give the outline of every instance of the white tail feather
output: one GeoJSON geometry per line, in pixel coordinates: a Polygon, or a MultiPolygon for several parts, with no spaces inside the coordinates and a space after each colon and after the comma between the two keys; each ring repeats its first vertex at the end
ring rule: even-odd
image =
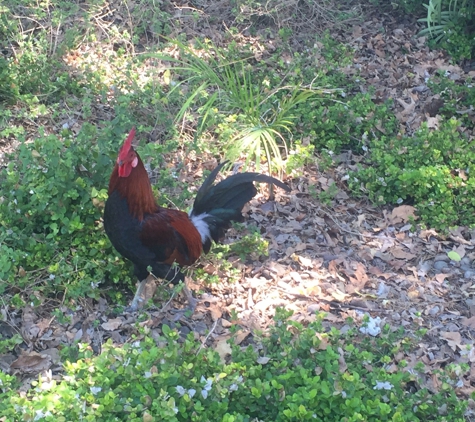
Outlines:
{"type": "Polygon", "coordinates": [[[196,215],[191,215],[190,218],[193,224],[201,235],[202,244],[204,244],[208,239],[211,240],[211,236],[208,224],[204,219],[210,215],[206,213],[202,213],[204,214],[196,215]]]}

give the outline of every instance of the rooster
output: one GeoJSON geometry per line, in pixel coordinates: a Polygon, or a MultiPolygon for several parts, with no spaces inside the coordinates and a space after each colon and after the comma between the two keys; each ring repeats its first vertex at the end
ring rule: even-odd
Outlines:
{"type": "MultiPolygon", "coordinates": [[[[214,185],[217,174],[226,162],[219,164],[208,176],[199,190],[192,209],[188,214],[182,211],[164,208],[156,203],[148,175],[141,159],[132,146],[132,142],[135,136],[135,128],[133,128],[120,149],[117,160],[110,178],[108,194],[104,212],[104,224],[105,230],[112,244],[119,253],[134,264],[134,273],[141,282],[130,306],[131,310],[136,310],[143,305],[143,293],[149,274],[175,284],[184,281],[184,275],[177,266],[187,266],[196,262],[203,252],[208,253],[213,242],[220,241],[233,221],[242,221],[242,210],[245,204],[256,195],[257,190],[253,182],[262,182],[276,185],[289,192],[290,188],[277,179],[263,174],[247,172],[235,174],[214,185]]],[[[190,302],[192,298],[191,294],[185,289],[190,302]]]]}

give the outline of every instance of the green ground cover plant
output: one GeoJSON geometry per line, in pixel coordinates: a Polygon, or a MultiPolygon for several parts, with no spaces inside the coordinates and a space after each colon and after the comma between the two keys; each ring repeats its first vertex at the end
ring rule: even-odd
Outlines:
{"type": "MultiPolygon", "coordinates": [[[[78,349],[64,349],[65,375],[63,380],[44,383],[40,378],[29,396],[19,396],[14,390],[16,378],[0,373],[0,413],[11,421],[29,420],[144,421],[162,420],[177,421],[249,421],[253,420],[276,421],[307,420],[330,421],[401,421],[415,422],[419,421],[462,422],[467,403],[456,398],[451,385],[456,382],[449,371],[439,375],[445,387],[433,394],[421,386],[413,390],[410,385],[419,385],[422,367],[407,371],[404,359],[393,367],[395,353],[409,351],[412,340],[386,327],[378,338],[364,337],[362,341],[355,338],[357,332],[354,328],[344,335],[334,328],[329,333],[322,329],[321,316],[307,327],[290,319],[291,313],[278,309],[273,328],[257,342],[259,348],[235,346],[231,339],[232,359],[225,364],[216,352],[202,347],[190,333],[185,339],[174,329],[164,324],[161,336],[153,340],[149,335],[118,348],[106,343],[101,354],[95,357],[87,345],[79,345],[78,349]]],[[[458,374],[468,371],[469,367],[456,369],[458,374]]]]}

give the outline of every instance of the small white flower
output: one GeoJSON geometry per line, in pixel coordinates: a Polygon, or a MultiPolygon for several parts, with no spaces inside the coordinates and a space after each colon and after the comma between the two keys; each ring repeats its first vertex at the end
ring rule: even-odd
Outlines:
{"type": "Polygon", "coordinates": [[[374,390],[390,390],[394,388],[394,386],[389,382],[388,381],[384,382],[377,381],[376,385],[374,388],[374,390]]]}
{"type": "Polygon", "coordinates": [[[91,387],[90,389],[92,394],[95,395],[101,391],[102,391],[102,388],[100,387],[91,387]]]}
{"type": "Polygon", "coordinates": [[[398,203],[396,204],[400,204],[403,203],[403,199],[402,198],[398,198],[396,202],[398,203]]]}
{"type": "Polygon", "coordinates": [[[194,397],[195,393],[196,395],[196,390],[194,389],[189,389],[188,392],[187,392],[190,398],[194,397]]]}
{"type": "Polygon", "coordinates": [[[180,396],[183,396],[184,395],[186,391],[185,390],[182,386],[178,386],[175,388],[177,392],[180,396]]]}
{"type": "Polygon", "coordinates": [[[229,391],[237,391],[238,387],[238,385],[234,383],[229,387],[229,391]]]}
{"type": "Polygon", "coordinates": [[[55,275],[54,274],[50,274],[49,277],[50,280],[54,280],[55,279],[55,275]]]}
{"type": "Polygon", "coordinates": [[[137,348],[141,347],[140,346],[140,341],[136,341],[132,343],[132,347],[137,348]]]}
{"type": "Polygon", "coordinates": [[[373,318],[370,316],[368,321],[367,326],[361,327],[360,330],[363,334],[369,334],[372,336],[377,336],[381,331],[380,325],[382,321],[380,317],[373,318]]]}
{"type": "Polygon", "coordinates": [[[178,412],[178,408],[176,407],[174,407],[173,410],[176,415],[178,412]]]}
{"type": "Polygon", "coordinates": [[[146,377],[147,379],[152,377],[152,373],[148,371],[146,371],[144,375],[145,379],[146,377]]]}
{"type": "Polygon", "coordinates": [[[31,189],[29,192],[30,194],[34,194],[34,191],[31,189]]]}
{"type": "Polygon", "coordinates": [[[35,421],[43,419],[45,417],[50,416],[52,415],[50,411],[46,411],[44,414],[43,411],[39,410],[37,410],[36,413],[34,420],[35,421]]]}
{"type": "Polygon", "coordinates": [[[241,376],[240,375],[237,379],[237,380],[240,384],[243,380],[243,377],[241,376]]]}
{"type": "Polygon", "coordinates": [[[207,390],[203,390],[202,389],[201,394],[204,399],[207,399],[208,395],[208,391],[207,390]]]}
{"type": "Polygon", "coordinates": [[[16,206],[18,203],[17,199],[15,198],[13,201],[13,202],[16,206]]]}
{"type": "Polygon", "coordinates": [[[207,391],[211,390],[213,381],[212,379],[205,380],[202,376],[202,378],[201,382],[206,382],[205,386],[203,388],[207,391]]]}
{"type": "Polygon", "coordinates": [[[340,179],[343,181],[345,181],[349,179],[351,177],[347,174],[340,179]]]}

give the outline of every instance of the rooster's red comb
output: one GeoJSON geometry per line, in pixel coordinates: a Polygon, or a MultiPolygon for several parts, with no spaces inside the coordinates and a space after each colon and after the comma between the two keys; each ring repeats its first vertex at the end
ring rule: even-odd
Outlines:
{"type": "Polygon", "coordinates": [[[132,142],[135,136],[136,131],[135,127],[133,127],[130,132],[119,152],[118,156],[119,160],[125,160],[126,157],[129,152],[132,145],[132,142]]]}

